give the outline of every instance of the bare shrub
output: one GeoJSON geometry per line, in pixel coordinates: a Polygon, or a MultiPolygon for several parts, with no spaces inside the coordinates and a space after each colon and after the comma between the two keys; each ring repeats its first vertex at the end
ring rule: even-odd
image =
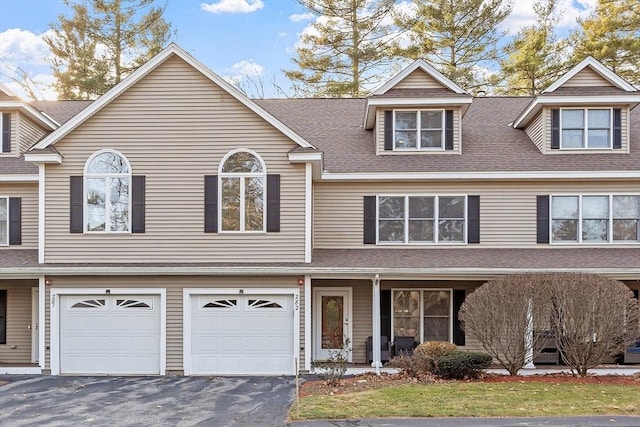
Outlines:
{"type": "Polygon", "coordinates": [[[453,343],[442,341],[429,341],[421,344],[414,350],[414,354],[422,354],[434,360],[436,360],[445,353],[457,350],[457,346],[453,343]]]}
{"type": "Polygon", "coordinates": [[[415,354],[411,355],[401,355],[394,357],[390,360],[390,366],[397,368],[404,374],[414,378],[423,379],[421,378],[429,377],[434,368],[434,363],[433,359],[424,356],[420,356],[415,354]]]}
{"type": "Polygon", "coordinates": [[[564,363],[579,375],[584,377],[589,369],[603,363],[621,353],[638,339],[639,334],[638,313],[638,303],[633,297],[632,291],[622,282],[598,275],[573,273],[548,275],[549,284],[553,290],[551,317],[551,322],[557,345],[561,353],[564,363]]]}
{"type": "Polygon", "coordinates": [[[545,275],[535,274],[520,274],[505,276],[488,282],[467,296],[459,314],[459,318],[467,335],[480,342],[486,351],[511,375],[517,375],[518,371],[542,350],[540,334],[530,334],[531,330],[543,330],[549,328],[550,297],[545,275]]]}

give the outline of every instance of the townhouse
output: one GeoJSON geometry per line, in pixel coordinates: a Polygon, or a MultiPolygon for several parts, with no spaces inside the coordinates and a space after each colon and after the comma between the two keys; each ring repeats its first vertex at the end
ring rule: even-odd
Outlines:
{"type": "Polygon", "coordinates": [[[587,58],[537,97],[473,97],[423,61],[416,61],[364,99],[249,99],[174,43],[96,101],[25,102],[0,87],[0,372],[68,374],[289,374],[310,369],[312,360],[324,359],[348,339],[351,363],[381,365],[380,337],[451,341],[465,349],[480,345],[466,338],[456,316],[465,296],[489,279],[514,272],[584,271],[605,274],[624,281],[637,294],[640,284],[640,119],[638,90],[593,59],[587,58]],[[367,352],[367,337],[372,337],[373,352],[367,352]]]}

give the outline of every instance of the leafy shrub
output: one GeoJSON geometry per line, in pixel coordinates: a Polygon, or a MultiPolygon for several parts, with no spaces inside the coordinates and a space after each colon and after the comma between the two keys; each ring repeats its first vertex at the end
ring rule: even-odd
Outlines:
{"type": "Polygon", "coordinates": [[[455,350],[442,354],[437,360],[436,374],[443,378],[454,379],[473,378],[477,378],[483,369],[488,368],[492,361],[492,356],[483,352],[468,352],[455,350]]]}
{"type": "Polygon", "coordinates": [[[391,365],[399,369],[408,375],[419,378],[434,373],[437,369],[437,361],[440,356],[449,352],[458,350],[454,344],[448,342],[434,341],[421,343],[414,351],[412,356],[400,356],[394,357],[391,361],[391,365]]]}

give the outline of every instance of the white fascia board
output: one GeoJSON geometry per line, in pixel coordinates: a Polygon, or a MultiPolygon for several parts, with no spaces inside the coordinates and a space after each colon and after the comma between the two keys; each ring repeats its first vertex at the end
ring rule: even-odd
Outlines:
{"type": "Polygon", "coordinates": [[[291,163],[310,163],[312,166],[312,176],[313,180],[319,180],[321,176],[323,169],[323,152],[309,153],[310,152],[302,153],[298,153],[292,152],[287,154],[291,163]]]}
{"type": "Polygon", "coordinates": [[[640,170],[633,170],[629,171],[536,171],[492,172],[396,172],[364,173],[334,173],[324,172],[320,181],[439,181],[443,180],[452,181],[475,180],[588,180],[607,180],[640,179],[640,170]]]}
{"type": "Polygon", "coordinates": [[[465,90],[438,71],[422,59],[418,59],[404,69],[373,92],[373,95],[380,95],[385,93],[414,71],[419,68],[447,88],[457,93],[467,93],[465,90]]]}
{"type": "Polygon", "coordinates": [[[61,126],[58,131],[46,137],[33,147],[37,149],[42,149],[54,144],[108,104],[172,56],[176,55],[188,63],[243,104],[299,145],[306,148],[315,148],[314,146],[282,123],[269,113],[247,97],[237,89],[214,73],[208,68],[173,42],[168,47],[136,70],[77,115],[61,126]]]}
{"type": "Polygon", "coordinates": [[[548,93],[554,91],[560,87],[579,72],[589,66],[599,75],[613,85],[623,90],[630,92],[636,92],[638,89],[616,74],[611,70],[592,57],[590,55],[574,67],[541,93],[548,93]]]}
{"type": "Polygon", "coordinates": [[[0,175],[0,182],[39,182],[39,175],[17,174],[14,175],[10,174],[0,175]]]}
{"type": "Polygon", "coordinates": [[[18,101],[0,101],[0,109],[13,109],[22,111],[32,118],[36,120],[50,130],[54,130],[59,127],[59,124],[53,120],[48,116],[41,113],[31,106],[18,101]]]}
{"type": "Polygon", "coordinates": [[[468,97],[441,97],[419,98],[383,98],[367,99],[367,107],[365,111],[364,124],[364,129],[372,129],[375,122],[375,112],[376,108],[381,106],[398,108],[409,107],[437,107],[458,106],[469,105],[473,103],[473,98],[470,94],[468,97]]]}
{"type": "Polygon", "coordinates": [[[39,164],[45,163],[46,164],[62,164],[62,155],[55,153],[48,153],[44,154],[38,153],[33,153],[29,154],[28,152],[24,154],[25,161],[34,163],[39,164]]]}
{"type": "Polygon", "coordinates": [[[592,105],[612,105],[619,104],[630,105],[640,103],[640,94],[630,94],[628,95],[610,95],[588,96],[566,96],[540,95],[529,105],[513,123],[513,128],[520,128],[528,124],[544,106],[565,105],[569,105],[578,106],[586,108],[592,105]]]}

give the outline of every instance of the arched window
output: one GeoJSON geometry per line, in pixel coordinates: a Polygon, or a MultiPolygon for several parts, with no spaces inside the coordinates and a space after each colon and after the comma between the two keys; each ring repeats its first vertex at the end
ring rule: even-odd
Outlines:
{"type": "Polygon", "coordinates": [[[265,199],[266,168],[262,159],[255,153],[248,150],[238,150],[228,153],[221,163],[219,174],[220,184],[220,211],[221,231],[264,231],[265,227],[264,203],[265,199]]]}
{"type": "Polygon", "coordinates": [[[131,170],[128,160],[121,154],[112,150],[102,150],[90,157],[86,164],[84,173],[85,203],[85,223],[87,232],[130,232],[130,213],[131,209],[130,194],[131,170]]]}

